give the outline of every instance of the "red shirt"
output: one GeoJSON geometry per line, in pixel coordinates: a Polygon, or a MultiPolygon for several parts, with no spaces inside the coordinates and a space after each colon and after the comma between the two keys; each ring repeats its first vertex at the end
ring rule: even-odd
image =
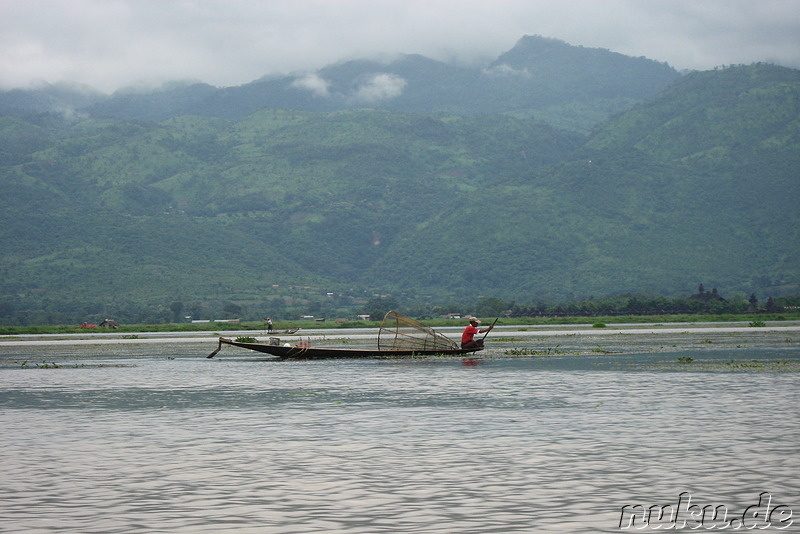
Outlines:
{"type": "Polygon", "coordinates": [[[479,332],[478,328],[470,324],[465,329],[462,334],[461,343],[467,343],[473,340],[474,336],[479,332]]]}

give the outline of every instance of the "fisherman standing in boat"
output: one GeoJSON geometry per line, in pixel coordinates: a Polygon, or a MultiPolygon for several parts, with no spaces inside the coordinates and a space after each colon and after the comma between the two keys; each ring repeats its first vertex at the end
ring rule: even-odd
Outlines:
{"type": "Polygon", "coordinates": [[[464,330],[462,334],[461,345],[461,349],[472,349],[481,348],[485,345],[483,339],[475,340],[474,336],[479,333],[485,333],[491,331],[494,325],[484,329],[478,329],[481,321],[472,315],[469,319],[469,325],[464,330]]]}

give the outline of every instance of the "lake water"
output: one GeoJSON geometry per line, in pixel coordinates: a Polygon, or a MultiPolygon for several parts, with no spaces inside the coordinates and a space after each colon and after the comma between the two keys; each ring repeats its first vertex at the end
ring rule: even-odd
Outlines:
{"type": "Polygon", "coordinates": [[[152,533],[157,532],[336,533],[618,532],[623,506],[679,505],[679,494],[698,506],[721,505],[739,516],[768,491],[772,505],[795,511],[793,520],[771,523],[797,533],[800,522],[800,372],[779,370],[800,362],[799,344],[788,339],[783,346],[722,348],[709,352],[679,348],[623,354],[572,354],[511,358],[495,351],[471,366],[458,359],[378,361],[269,362],[229,348],[213,360],[204,358],[215,346],[197,341],[184,343],[0,346],[0,532],[152,533]],[[675,363],[689,354],[694,361],[684,368],[675,363]],[[691,367],[709,357],[720,365],[691,367]]]}

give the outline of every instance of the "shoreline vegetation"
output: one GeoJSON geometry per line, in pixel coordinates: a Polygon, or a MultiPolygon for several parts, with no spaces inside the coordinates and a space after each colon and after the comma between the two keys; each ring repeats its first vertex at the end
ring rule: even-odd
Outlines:
{"type": "MultiPolygon", "coordinates": [[[[586,326],[598,328],[621,324],[698,323],[741,323],[755,327],[766,326],[766,323],[800,321],[800,313],[754,313],[750,314],[720,314],[648,315],[548,317],[522,317],[498,318],[497,327],[506,325],[529,326],[586,326]]],[[[87,335],[108,333],[177,332],[215,332],[229,329],[260,331],[267,330],[264,321],[244,322],[217,321],[200,323],[128,324],[120,324],[117,330],[97,327],[85,328],[73,325],[0,326],[0,335],[73,334],[78,333],[87,335]]],[[[379,328],[380,321],[359,320],[343,321],[290,320],[274,322],[273,329],[277,332],[290,329],[320,329],[329,330],[363,328],[379,328]]],[[[465,325],[465,319],[431,319],[419,321],[429,327],[456,327],[465,325]]]]}

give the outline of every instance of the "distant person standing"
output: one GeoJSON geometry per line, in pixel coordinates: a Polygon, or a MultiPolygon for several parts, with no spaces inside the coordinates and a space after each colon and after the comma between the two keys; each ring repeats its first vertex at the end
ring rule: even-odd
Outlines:
{"type": "Polygon", "coordinates": [[[267,318],[266,323],[267,321],[267,331],[268,333],[272,333],[273,331],[273,323],[271,318],[267,318]]]}
{"type": "Polygon", "coordinates": [[[471,316],[469,319],[469,325],[464,330],[462,334],[461,345],[461,349],[472,349],[483,348],[484,344],[483,339],[475,340],[474,336],[479,333],[485,333],[490,331],[493,329],[493,325],[484,329],[478,329],[481,321],[476,318],[471,316]]]}

